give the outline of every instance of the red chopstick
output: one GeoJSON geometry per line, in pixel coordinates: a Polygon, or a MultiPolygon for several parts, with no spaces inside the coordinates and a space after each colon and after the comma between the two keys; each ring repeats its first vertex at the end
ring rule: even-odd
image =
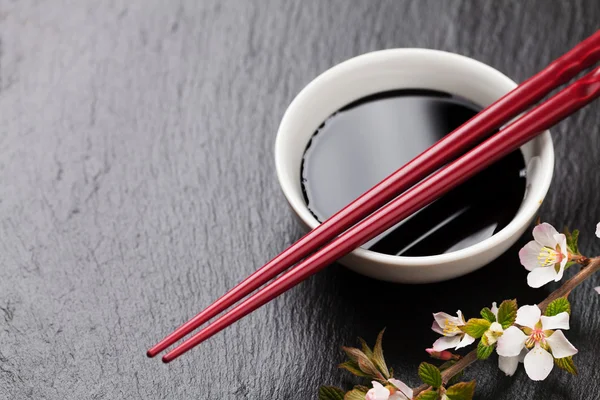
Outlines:
{"type": "Polygon", "coordinates": [[[546,129],[552,126],[600,96],[600,66],[593,71],[536,107],[467,153],[413,187],[341,235],[336,239],[312,255],[202,330],[163,357],[163,362],[169,362],[191,349],[238,320],[374,237],[382,233],[403,219],[422,208],[493,163],[516,149],[546,129]]]}
{"type": "Polygon", "coordinates": [[[489,134],[542,98],[558,86],[568,81],[600,59],[600,29],[591,36],[557,59],[543,70],[523,83],[438,142],[320,225],[307,234],[212,304],[148,350],[147,355],[153,357],[177,341],[248,295],[288,268],[297,263],[404,191],[456,157],[489,134]]]}

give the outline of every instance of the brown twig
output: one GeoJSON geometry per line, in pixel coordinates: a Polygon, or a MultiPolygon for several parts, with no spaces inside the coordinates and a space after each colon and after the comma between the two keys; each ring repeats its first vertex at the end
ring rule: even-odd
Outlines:
{"type": "Polygon", "coordinates": [[[541,308],[539,309],[545,310],[549,303],[561,297],[567,297],[573,289],[579,285],[600,269],[600,257],[590,259],[586,259],[584,264],[579,272],[553,292],[544,300],[537,305],[541,308]]]}
{"type": "MultiPolygon", "coordinates": [[[[553,301],[561,297],[568,297],[572,290],[591,276],[596,272],[600,270],[600,257],[589,259],[585,259],[584,264],[579,272],[553,292],[548,297],[538,304],[539,308],[543,310],[553,301]]],[[[445,384],[455,375],[477,361],[477,350],[473,350],[453,365],[442,372],[442,381],[445,384]]],[[[427,385],[422,385],[413,390],[413,398],[423,391],[432,388],[427,385]]]]}

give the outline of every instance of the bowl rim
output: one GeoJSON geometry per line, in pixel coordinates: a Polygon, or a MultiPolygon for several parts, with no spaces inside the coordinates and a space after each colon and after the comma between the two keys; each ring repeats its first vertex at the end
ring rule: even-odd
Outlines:
{"type": "MultiPolygon", "coordinates": [[[[281,121],[275,140],[275,163],[278,180],[287,201],[295,213],[305,225],[312,229],[320,224],[312,214],[305,203],[303,195],[295,189],[294,183],[287,179],[283,171],[288,163],[284,146],[285,133],[289,128],[293,114],[300,112],[301,102],[314,91],[328,85],[340,72],[355,66],[359,66],[382,57],[408,57],[435,56],[450,62],[466,63],[486,74],[495,74],[494,78],[509,89],[518,86],[515,82],[499,71],[475,59],[454,53],[438,50],[419,48],[397,48],[370,52],[349,59],[328,69],[313,80],[300,91],[288,107],[281,121]]],[[[417,267],[451,263],[476,256],[503,244],[530,223],[538,210],[550,186],[553,174],[554,162],[554,150],[550,132],[546,130],[533,140],[540,144],[538,153],[543,155],[540,174],[535,177],[542,182],[537,183],[536,196],[526,195],[515,217],[502,229],[488,238],[469,247],[443,254],[410,257],[385,254],[361,248],[354,249],[351,254],[360,259],[393,267],[417,267]]]]}

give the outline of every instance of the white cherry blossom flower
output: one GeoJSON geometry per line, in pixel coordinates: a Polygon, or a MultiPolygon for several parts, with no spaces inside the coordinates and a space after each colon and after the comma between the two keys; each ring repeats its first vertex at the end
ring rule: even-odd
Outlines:
{"type": "Polygon", "coordinates": [[[394,387],[391,390],[384,386],[380,383],[376,381],[372,381],[373,388],[368,391],[366,395],[366,400],[408,400],[412,399],[413,395],[413,391],[405,384],[399,380],[393,378],[388,380],[394,387]]]}
{"type": "Polygon", "coordinates": [[[543,223],[536,226],[533,230],[533,234],[534,240],[525,245],[519,252],[520,262],[527,270],[531,271],[528,275],[527,280],[530,287],[538,288],[548,283],[553,280],[558,281],[563,278],[564,268],[568,261],[568,252],[566,238],[564,234],[558,233],[554,227],[547,223],[543,223]]]}
{"type": "Polygon", "coordinates": [[[393,378],[387,380],[398,390],[390,395],[389,400],[408,400],[412,399],[413,395],[413,390],[407,385],[401,381],[393,378]]]}
{"type": "Polygon", "coordinates": [[[488,346],[490,346],[497,342],[498,339],[503,335],[504,331],[502,325],[497,322],[493,322],[488,329],[484,334],[488,346]]]}
{"type": "Polygon", "coordinates": [[[600,285],[599,287],[595,287],[594,289],[599,295],[600,293],[600,285]]]}
{"type": "MultiPolygon", "coordinates": [[[[497,322],[493,322],[484,334],[486,342],[487,341],[486,345],[492,345],[497,342],[498,338],[503,334],[504,330],[501,324],[497,322]]],[[[498,317],[498,310],[497,303],[493,302],[490,310],[494,315],[497,321],[498,317]]]]}
{"type": "Polygon", "coordinates": [[[372,381],[373,388],[372,388],[367,392],[366,396],[366,400],[389,400],[390,394],[390,393],[389,389],[385,388],[382,384],[376,381],[372,381]]]}
{"type": "Polygon", "coordinates": [[[434,320],[432,327],[432,330],[444,336],[435,341],[432,347],[436,351],[442,351],[451,348],[459,349],[473,343],[476,339],[461,331],[459,327],[465,325],[466,323],[461,311],[457,311],[457,318],[446,313],[441,312],[433,314],[434,320]]]}
{"type": "Polygon", "coordinates": [[[523,363],[525,357],[529,351],[524,347],[521,352],[518,356],[513,357],[509,357],[499,356],[498,361],[499,369],[503,372],[508,376],[512,376],[515,373],[519,363],[523,363]]]}
{"type": "Polygon", "coordinates": [[[513,326],[507,328],[498,340],[497,351],[499,356],[512,358],[511,360],[503,359],[499,361],[500,369],[507,373],[515,370],[524,349],[529,349],[523,360],[526,372],[531,379],[536,381],[543,380],[548,376],[554,365],[554,358],[559,359],[577,354],[577,349],[568,341],[560,329],[569,329],[569,315],[566,311],[551,317],[541,315],[541,311],[537,305],[532,306],[522,306],[517,313],[516,324],[521,325],[523,329],[513,326]]]}

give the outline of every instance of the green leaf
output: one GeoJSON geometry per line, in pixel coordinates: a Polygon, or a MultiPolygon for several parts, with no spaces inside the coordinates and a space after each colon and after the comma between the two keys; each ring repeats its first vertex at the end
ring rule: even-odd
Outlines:
{"type": "Polygon", "coordinates": [[[481,338],[480,343],[481,341],[482,345],[489,346],[489,340],[488,335],[484,334],[481,338]]]}
{"type": "Polygon", "coordinates": [[[580,232],[580,231],[576,229],[571,232],[571,241],[570,245],[574,250],[576,254],[579,254],[578,247],[578,239],[580,232]]]}
{"type": "Polygon", "coordinates": [[[366,392],[363,392],[359,390],[353,389],[345,394],[344,399],[345,400],[365,400],[366,396],[366,392]]]}
{"type": "Polygon", "coordinates": [[[472,400],[474,394],[475,386],[475,380],[470,382],[461,382],[454,385],[446,389],[446,396],[451,400],[472,400]]]}
{"type": "Polygon", "coordinates": [[[578,244],[579,230],[574,230],[573,232],[569,232],[568,228],[565,228],[564,231],[565,237],[566,235],[567,247],[569,252],[575,255],[579,255],[578,244]]]}
{"type": "Polygon", "coordinates": [[[356,348],[342,346],[342,350],[345,352],[349,359],[355,362],[358,362],[359,357],[363,357],[366,358],[366,355],[360,350],[356,348]]]}
{"type": "Polygon", "coordinates": [[[383,355],[382,342],[382,338],[385,331],[385,327],[379,334],[377,338],[375,346],[373,352],[372,360],[375,365],[387,380],[390,378],[390,372],[389,372],[383,355]]]}
{"type": "Polygon", "coordinates": [[[488,358],[492,353],[494,349],[493,345],[490,346],[485,344],[483,340],[482,340],[478,343],[477,350],[477,358],[481,360],[484,360],[488,358]]]}
{"type": "Polygon", "coordinates": [[[348,361],[338,365],[339,368],[344,369],[355,375],[359,377],[367,378],[371,378],[371,376],[361,371],[357,363],[353,361],[348,361]]]}
{"type": "Polygon", "coordinates": [[[566,357],[554,360],[556,366],[572,374],[573,375],[577,375],[578,371],[573,361],[572,356],[568,356],[570,357],[566,357]]]}
{"type": "Polygon", "coordinates": [[[442,385],[442,379],[440,370],[435,366],[428,363],[424,362],[419,365],[418,374],[422,381],[426,384],[436,389],[442,385]]]}
{"type": "Polygon", "coordinates": [[[380,379],[384,379],[381,373],[377,369],[371,360],[359,349],[346,347],[342,347],[350,359],[352,361],[356,364],[361,371],[365,373],[369,377],[380,379]]]}
{"type": "Polygon", "coordinates": [[[571,308],[569,301],[565,297],[561,297],[551,302],[547,307],[545,311],[545,316],[554,316],[559,314],[562,312],[566,312],[570,314],[571,308]]]}
{"type": "Polygon", "coordinates": [[[504,300],[500,305],[498,311],[498,322],[502,325],[503,329],[506,329],[514,324],[516,318],[518,306],[516,300],[504,300]]]}
{"type": "Polygon", "coordinates": [[[355,385],[353,389],[356,390],[361,391],[365,393],[367,393],[370,388],[366,386],[362,385],[355,385]]]}
{"type": "Polygon", "coordinates": [[[364,372],[371,375],[373,377],[379,379],[384,379],[382,375],[379,371],[375,366],[372,361],[366,358],[360,358],[358,361],[359,368],[364,372]]]}
{"type": "Polygon", "coordinates": [[[319,389],[319,393],[318,400],[344,400],[344,396],[345,392],[342,390],[338,388],[330,386],[321,386],[319,389]]]}
{"type": "Polygon", "coordinates": [[[477,339],[481,337],[489,328],[491,323],[485,319],[473,318],[467,321],[466,325],[460,326],[460,330],[477,339]]]}
{"type": "Polygon", "coordinates": [[[364,339],[360,338],[359,339],[359,340],[361,344],[361,349],[364,354],[370,359],[374,358],[373,357],[373,352],[368,345],[364,339]]]}
{"type": "Polygon", "coordinates": [[[481,315],[483,318],[491,323],[496,322],[496,318],[493,312],[487,307],[486,307],[481,310],[481,315]]]}
{"type": "Polygon", "coordinates": [[[414,399],[417,400],[436,400],[440,397],[439,396],[438,392],[433,390],[426,390],[422,392],[414,399]]]}
{"type": "Polygon", "coordinates": [[[448,381],[447,386],[451,386],[459,382],[462,378],[464,374],[464,370],[462,370],[455,375],[448,381]]]}

